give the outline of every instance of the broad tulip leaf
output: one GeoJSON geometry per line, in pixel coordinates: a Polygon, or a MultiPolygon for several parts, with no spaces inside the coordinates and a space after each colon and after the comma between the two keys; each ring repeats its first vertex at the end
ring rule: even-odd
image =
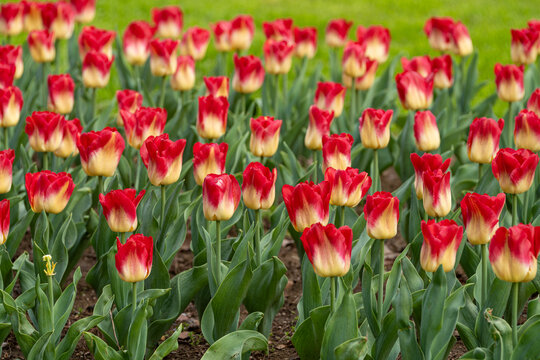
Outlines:
{"type": "Polygon", "coordinates": [[[173,334],[159,345],[149,359],[150,360],[160,360],[178,348],[178,338],[183,329],[182,323],[173,334]]]}
{"type": "Polygon", "coordinates": [[[440,330],[442,329],[443,319],[444,304],[447,294],[446,276],[445,275],[441,264],[433,276],[432,281],[427,288],[423,298],[422,309],[422,321],[420,327],[420,343],[424,353],[430,352],[432,347],[431,346],[440,330]]]}
{"type": "Polygon", "coordinates": [[[121,353],[117,351],[110,346],[104,341],[100,338],[93,334],[88,332],[84,332],[83,334],[87,345],[90,351],[96,360],[125,360],[121,353]]]}
{"type": "Polygon", "coordinates": [[[335,348],[334,354],[336,360],[356,360],[360,359],[365,355],[368,350],[367,341],[367,337],[358,337],[347,341],[335,348]]]}
{"type": "Polygon", "coordinates": [[[202,360],[241,359],[243,354],[254,351],[268,351],[268,341],[263,335],[255,331],[249,330],[238,330],[226,335],[211,345],[202,358],[202,360]]]}
{"type": "Polygon", "coordinates": [[[330,313],[330,306],[326,305],[317,308],[310,312],[310,316],[301,323],[296,329],[291,339],[292,342],[298,354],[302,360],[315,360],[320,358],[321,345],[325,331],[325,325],[330,313]]]}
{"type": "Polygon", "coordinates": [[[414,322],[409,320],[407,326],[403,327],[398,330],[398,335],[400,347],[401,354],[404,359],[424,359],[424,355],[417,341],[416,336],[416,330],[414,322]]]}
{"type": "Polygon", "coordinates": [[[106,318],[102,316],[93,315],[88,317],[81,319],[72,324],[69,328],[65,336],[57,347],[56,352],[57,360],[69,360],[72,356],[80,339],[84,332],[90,330],[106,318]]]}
{"type": "Polygon", "coordinates": [[[127,344],[127,349],[130,360],[143,360],[145,356],[147,340],[147,315],[148,301],[144,300],[137,308],[128,331],[127,344]]]}
{"type": "Polygon", "coordinates": [[[358,337],[358,322],[356,312],[356,306],[352,292],[345,289],[348,293],[343,296],[341,304],[336,309],[333,313],[331,313],[326,323],[321,346],[321,359],[329,359],[333,357],[335,348],[347,341],[358,337]]]}

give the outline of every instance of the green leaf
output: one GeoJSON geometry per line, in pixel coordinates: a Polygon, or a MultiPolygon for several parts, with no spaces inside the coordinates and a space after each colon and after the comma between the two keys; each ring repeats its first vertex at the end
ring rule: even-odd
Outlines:
{"type": "Polygon", "coordinates": [[[140,360],[144,359],[146,349],[147,337],[147,313],[148,301],[144,300],[136,309],[135,314],[128,331],[127,346],[128,355],[130,360],[140,360]]]}
{"type": "Polygon", "coordinates": [[[299,356],[303,360],[320,359],[320,352],[322,341],[324,335],[326,322],[330,313],[330,306],[326,305],[317,308],[310,312],[310,316],[301,323],[296,329],[291,339],[292,342],[299,356]]]}
{"type": "Polygon", "coordinates": [[[375,316],[375,306],[376,302],[374,293],[372,291],[372,287],[371,282],[373,275],[371,268],[366,264],[362,273],[362,285],[363,289],[362,294],[362,298],[364,306],[364,309],[368,323],[372,332],[376,336],[378,336],[381,330],[375,316]]]}
{"type": "Polygon", "coordinates": [[[48,345],[52,335],[52,330],[43,334],[36,342],[27,356],[27,360],[40,360],[46,358],[54,358],[56,354],[45,353],[46,350],[48,350],[48,345]]]}
{"type": "Polygon", "coordinates": [[[422,321],[420,327],[420,343],[424,353],[430,352],[432,343],[441,329],[443,324],[443,316],[444,304],[447,292],[446,285],[446,277],[441,265],[434,274],[432,281],[428,286],[423,298],[422,309],[422,321]]]}
{"type": "Polygon", "coordinates": [[[516,360],[531,359],[529,360],[537,359],[540,352],[540,343],[538,340],[538,335],[540,331],[540,318],[538,315],[537,318],[533,323],[528,325],[526,329],[521,333],[519,335],[518,343],[513,352],[511,359],[516,360]]]}
{"type": "Polygon", "coordinates": [[[512,330],[510,326],[506,321],[499,317],[493,316],[490,312],[486,310],[485,315],[490,326],[490,330],[492,337],[496,340],[493,349],[493,359],[502,360],[506,359],[510,359],[512,354],[513,349],[512,340],[512,330]]]}
{"type": "Polygon", "coordinates": [[[239,327],[239,330],[252,330],[257,331],[257,329],[261,321],[264,317],[264,314],[261,312],[255,312],[251,313],[247,316],[239,327]]]}
{"type": "Polygon", "coordinates": [[[302,260],[302,297],[300,301],[303,312],[300,313],[300,320],[305,319],[309,316],[310,312],[316,308],[320,307],[322,304],[322,296],[317,277],[309,260],[307,256],[304,256],[302,260]]]}
{"type": "Polygon", "coordinates": [[[396,318],[396,313],[394,308],[383,318],[382,330],[377,338],[376,338],[374,346],[376,359],[387,359],[394,348],[398,339],[398,326],[396,318]]]}
{"type": "Polygon", "coordinates": [[[399,329],[398,333],[400,348],[402,355],[403,359],[417,359],[419,360],[424,359],[424,355],[417,341],[416,336],[416,331],[414,322],[409,320],[407,326],[399,329]]]}
{"type": "Polygon", "coordinates": [[[160,360],[178,348],[178,338],[183,329],[182,323],[173,334],[159,345],[149,359],[150,360],[160,360]]]}
{"type": "Polygon", "coordinates": [[[348,292],[343,297],[341,303],[334,313],[331,313],[327,321],[321,347],[321,359],[331,359],[334,355],[334,349],[344,342],[358,337],[358,323],[356,309],[356,305],[351,291],[344,290],[348,292]]]}
{"type": "Polygon", "coordinates": [[[69,360],[72,356],[80,339],[84,332],[95,327],[99,323],[105,319],[103,316],[93,315],[88,317],[81,319],[72,324],[69,328],[65,336],[57,347],[56,350],[57,357],[56,360],[69,360]]]}
{"type": "Polygon", "coordinates": [[[88,348],[96,360],[125,360],[121,353],[117,351],[108,345],[100,338],[93,334],[88,332],[84,332],[83,334],[88,348]]]}
{"type": "Polygon", "coordinates": [[[73,276],[73,280],[64,291],[61,295],[56,301],[54,305],[54,329],[53,342],[57,342],[66,323],[72,310],[76,295],[76,288],[79,281],[81,277],[81,271],[78,267],[73,276]]]}
{"type": "Polygon", "coordinates": [[[347,341],[336,347],[334,352],[336,360],[356,360],[361,359],[365,355],[368,350],[367,341],[367,337],[358,337],[347,341]]]}
{"type": "Polygon", "coordinates": [[[249,330],[238,330],[223,337],[210,346],[204,355],[201,360],[212,360],[235,359],[241,359],[243,354],[254,351],[268,351],[268,341],[263,335],[255,331],[249,330]]]}

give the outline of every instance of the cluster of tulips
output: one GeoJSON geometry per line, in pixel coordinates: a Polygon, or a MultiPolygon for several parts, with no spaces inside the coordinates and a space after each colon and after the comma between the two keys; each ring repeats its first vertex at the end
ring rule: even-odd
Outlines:
{"type": "Polygon", "coordinates": [[[256,30],[254,19],[247,14],[202,27],[183,28],[183,13],[177,5],[151,10],[152,22],[133,20],[121,34],[87,25],[95,18],[95,0],[72,0],[68,2],[21,2],[0,4],[0,32],[8,44],[0,46],[0,125],[3,129],[0,160],[0,341],[13,333],[25,358],[68,359],[82,336],[95,359],[162,359],[177,348],[182,324],[165,341],[161,340],[192,300],[197,308],[203,335],[210,346],[203,359],[220,359],[267,350],[273,320],[283,303],[288,271],[277,255],[287,233],[295,242],[302,266],[302,296],[298,304],[298,322],[291,340],[301,359],[397,359],[446,359],[456,341],[455,329],[469,351],[462,359],[535,358],[540,350],[534,335],[540,328],[540,283],[537,267],[540,248],[539,186],[540,116],[540,71],[535,63],[540,49],[540,21],[531,20],[526,29],[512,30],[511,57],[515,64],[494,66],[497,93],[477,103],[477,55],[465,24],[450,18],[430,18],[423,28],[432,49],[443,54],[389,60],[391,31],[383,26],[358,26],[355,40],[349,40],[350,20],[330,20],[324,32],[329,52],[330,74],[307,74],[307,63],[317,55],[317,28],[294,26],[291,18],[262,23],[265,39],[261,58],[250,54],[256,30]],[[89,245],[98,258],[85,278],[99,296],[92,315],[67,326],[82,271],[72,271],[89,245]],[[170,278],[169,270],[190,228],[193,267],[170,278]],[[385,244],[400,236],[407,244],[388,272],[385,266],[385,244]],[[381,172],[393,166],[403,183],[393,192],[382,191],[381,172]],[[213,73],[197,83],[195,64],[212,61],[213,73]],[[32,254],[14,256],[30,227],[32,254]],[[505,118],[497,120],[492,107],[498,99],[509,104],[505,118]],[[116,89],[116,98],[98,102],[97,88],[116,89]],[[116,63],[119,86],[110,82],[112,65],[116,63]],[[211,36],[217,56],[206,56],[211,36]],[[517,324],[527,303],[527,321],[517,324]],[[11,46],[12,39],[23,39],[25,45],[11,46]],[[249,314],[239,323],[242,305],[249,314]],[[404,71],[396,73],[399,60],[404,71]]]}

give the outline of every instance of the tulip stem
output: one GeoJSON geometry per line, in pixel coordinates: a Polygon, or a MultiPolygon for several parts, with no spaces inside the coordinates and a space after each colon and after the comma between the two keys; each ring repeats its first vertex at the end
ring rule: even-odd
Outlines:
{"type": "Polygon", "coordinates": [[[41,88],[43,93],[42,96],[42,102],[43,100],[42,108],[43,110],[47,110],[47,98],[48,94],[47,75],[47,63],[42,61],[41,66],[41,72],[42,80],[41,78],[42,84],[41,82],[42,87],[41,88]]]}
{"type": "Polygon", "coordinates": [[[384,271],[385,273],[384,264],[384,241],[380,241],[380,248],[379,271],[379,283],[378,306],[378,321],[381,329],[382,329],[383,319],[384,319],[383,308],[384,283],[384,271]]]}
{"type": "Polygon", "coordinates": [[[275,107],[274,112],[274,116],[277,118],[279,118],[279,75],[274,75],[274,92],[275,90],[274,99],[274,105],[275,107]]]}
{"type": "Polygon", "coordinates": [[[352,99],[351,106],[351,126],[354,126],[354,124],[356,113],[357,92],[355,87],[356,79],[355,77],[354,77],[352,78],[351,95],[351,101],[352,99]]]}
{"type": "Polygon", "coordinates": [[[508,122],[507,141],[507,147],[512,147],[512,138],[514,127],[514,119],[512,115],[512,102],[509,102],[508,113],[508,122]]]}
{"type": "Polygon", "coordinates": [[[44,152],[43,155],[43,170],[47,170],[49,167],[49,159],[48,154],[49,154],[48,152],[44,152]]]}
{"type": "Polygon", "coordinates": [[[481,249],[482,275],[482,279],[481,296],[480,303],[482,307],[482,308],[486,306],[487,298],[487,286],[488,278],[487,273],[488,269],[487,265],[488,259],[488,244],[486,243],[481,245],[481,249]]]}
{"type": "Polygon", "coordinates": [[[314,182],[317,183],[318,181],[318,165],[319,167],[318,160],[318,153],[316,149],[313,153],[313,161],[315,170],[314,171],[314,182]]]}
{"type": "Polygon", "coordinates": [[[136,309],[137,305],[137,282],[133,282],[132,285],[132,321],[135,314],[136,309]]]}
{"type": "Polygon", "coordinates": [[[518,225],[518,219],[517,221],[518,216],[517,205],[518,196],[517,194],[513,194],[512,201],[512,226],[518,225]]]}
{"type": "MultiPolygon", "coordinates": [[[[336,227],[338,228],[342,227],[345,223],[345,206],[340,206],[335,210],[339,211],[339,216],[340,214],[339,221],[336,220],[336,227]]],[[[337,216],[337,211],[336,214],[337,216]]]]}
{"type": "Polygon", "coordinates": [[[483,165],[484,164],[480,163],[478,165],[478,178],[477,187],[480,182],[483,174],[483,165]]]}
{"type": "Polygon", "coordinates": [[[256,234],[254,246],[255,253],[256,257],[256,261],[257,267],[261,265],[261,243],[260,245],[261,239],[261,231],[263,228],[261,212],[260,208],[259,210],[255,210],[256,216],[257,225],[256,228],[256,234]]]}
{"type": "Polygon", "coordinates": [[[54,301],[53,282],[53,277],[54,276],[51,275],[47,276],[48,280],[48,296],[50,311],[52,318],[54,324],[54,301]]]}
{"type": "Polygon", "coordinates": [[[245,94],[241,94],[241,114],[244,115],[245,115],[247,111],[246,106],[246,99],[247,95],[245,94]]]}
{"type": "Polygon", "coordinates": [[[220,287],[221,281],[221,237],[220,222],[218,219],[216,222],[216,255],[215,268],[216,266],[215,273],[215,279],[217,284],[216,289],[220,287]]]}
{"type": "Polygon", "coordinates": [[[96,96],[97,88],[92,88],[90,89],[91,105],[91,109],[90,118],[88,121],[88,123],[92,121],[94,119],[96,111],[96,96]]]}
{"type": "Polygon", "coordinates": [[[3,135],[4,145],[5,149],[9,149],[8,133],[8,129],[7,127],[3,127],[3,135]]]}
{"type": "Polygon", "coordinates": [[[518,312],[518,300],[519,288],[519,284],[518,282],[514,282],[513,284],[512,282],[512,334],[513,344],[514,348],[516,346],[518,341],[517,334],[518,312]]]}
{"type": "MultiPolygon", "coordinates": [[[[287,82],[288,84],[288,77],[287,79],[288,74],[286,72],[282,77],[282,99],[285,110],[287,107],[287,99],[288,87],[287,82]]],[[[284,113],[283,118],[285,115],[284,113]]]]}
{"type": "Polygon", "coordinates": [[[331,313],[333,313],[335,312],[336,294],[336,277],[334,276],[330,278],[331,284],[330,304],[331,309],[331,313]]]}
{"type": "Polygon", "coordinates": [[[137,167],[135,181],[135,189],[139,189],[139,180],[141,172],[142,163],[142,159],[139,157],[137,157],[137,167]]]}
{"type": "Polygon", "coordinates": [[[163,76],[162,79],[160,95],[159,102],[159,107],[162,108],[164,107],[165,94],[166,90],[166,84],[167,76],[163,76]]]}
{"type": "Polygon", "coordinates": [[[377,149],[375,149],[373,155],[373,193],[374,193],[380,190],[379,187],[379,168],[378,153],[377,149]]]}
{"type": "Polygon", "coordinates": [[[165,206],[166,192],[165,185],[162,185],[160,186],[161,190],[161,215],[160,219],[161,225],[161,230],[163,231],[165,224],[165,206]]]}

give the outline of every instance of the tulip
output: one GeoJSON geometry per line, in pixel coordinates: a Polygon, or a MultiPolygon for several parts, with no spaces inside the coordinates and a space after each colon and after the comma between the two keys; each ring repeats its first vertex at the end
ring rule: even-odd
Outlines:
{"type": "Polygon", "coordinates": [[[12,87],[15,73],[16,69],[15,65],[11,64],[4,64],[0,63],[0,90],[5,89],[9,87],[12,87]]]}
{"type": "MultiPolygon", "coordinates": [[[[531,29],[540,32],[540,20],[530,20],[528,23],[529,29],[531,29]]],[[[540,40],[537,44],[537,48],[540,53],[540,40]]]]}
{"type": "Polygon", "coordinates": [[[422,268],[428,272],[435,272],[442,265],[444,272],[452,271],[455,265],[456,254],[461,242],[463,234],[463,226],[458,226],[455,221],[446,219],[437,223],[435,220],[421,221],[421,229],[424,240],[421,250],[420,257],[420,263],[422,268]]]}
{"type": "Polygon", "coordinates": [[[316,223],[303,231],[301,239],[304,249],[309,260],[312,264],[315,272],[318,276],[327,277],[344,276],[349,272],[352,247],[352,240],[353,234],[351,228],[344,226],[337,228],[332,224],[324,226],[319,223],[316,223]]]}
{"type": "Polygon", "coordinates": [[[500,149],[493,160],[492,165],[492,170],[495,177],[498,181],[503,192],[511,194],[519,194],[525,192],[531,187],[534,176],[535,170],[538,164],[539,159],[538,155],[534,154],[529,150],[524,149],[514,150],[510,148],[500,149]]]}
{"type": "Polygon", "coordinates": [[[343,73],[353,78],[363,76],[366,70],[366,63],[367,59],[365,56],[365,45],[355,42],[349,41],[345,47],[343,55],[342,63],[343,73]]]}
{"type": "Polygon", "coordinates": [[[53,32],[56,39],[69,39],[72,35],[74,30],[75,16],[75,11],[71,4],[61,1],[53,3],[44,3],[41,12],[43,24],[46,29],[53,32]]]}
{"type": "Polygon", "coordinates": [[[517,148],[523,149],[527,149],[533,152],[537,152],[540,151],[540,117],[535,112],[524,109],[518,115],[515,119],[516,120],[514,134],[514,141],[517,148]]]}
{"type": "Polygon", "coordinates": [[[10,127],[14,126],[18,124],[20,118],[20,114],[23,106],[23,101],[22,92],[16,87],[10,86],[4,89],[0,89],[0,127],[10,127]]]}
{"type": "Polygon", "coordinates": [[[125,58],[128,63],[132,65],[139,66],[143,65],[150,55],[150,42],[156,30],[146,22],[142,21],[134,21],[128,25],[124,33],[122,45],[125,58]]]}
{"type": "Polygon", "coordinates": [[[421,151],[428,152],[437,149],[440,145],[440,136],[435,116],[428,110],[424,111],[420,111],[415,114],[414,121],[414,135],[416,147],[421,151]]]}
{"type": "Polygon", "coordinates": [[[235,51],[242,50],[247,50],[251,45],[253,39],[254,33],[254,25],[253,18],[249,15],[239,15],[231,21],[230,40],[231,50],[235,51]]]}
{"type": "Polygon", "coordinates": [[[312,105],[309,110],[309,122],[305,137],[304,143],[307,148],[311,150],[321,150],[323,146],[322,145],[322,140],[324,135],[330,135],[330,127],[332,122],[334,118],[334,112],[330,110],[331,111],[321,110],[316,105],[312,105]]]}
{"type": "Polygon", "coordinates": [[[189,28],[183,36],[182,40],[180,44],[180,55],[189,55],[196,61],[202,60],[206,53],[210,38],[210,33],[208,30],[195,26],[196,27],[189,28]]]}
{"type": "Polygon", "coordinates": [[[5,244],[7,240],[9,232],[10,226],[10,200],[6,199],[0,201],[0,245],[5,244]]]}
{"type": "Polygon", "coordinates": [[[0,151],[0,194],[5,194],[11,190],[12,182],[12,173],[13,163],[15,156],[15,151],[10,149],[0,151]]]}
{"type": "Polygon", "coordinates": [[[323,110],[332,110],[334,113],[334,117],[338,117],[342,114],[345,97],[346,88],[342,85],[338,83],[328,82],[318,82],[317,87],[314,98],[314,104],[319,108],[323,110]]]}
{"type": "Polygon", "coordinates": [[[127,140],[130,146],[138,150],[149,136],[157,136],[162,134],[164,129],[167,118],[167,110],[160,108],[140,107],[133,113],[121,110],[120,114],[123,120],[127,140]]]}
{"type": "Polygon", "coordinates": [[[310,27],[302,28],[294,27],[294,39],[295,47],[294,56],[301,58],[307,58],[309,59],[314,57],[316,52],[317,46],[317,29],[314,27],[310,27]]]}
{"type": "Polygon", "coordinates": [[[333,48],[342,47],[346,44],[347,40],[348,32],[353,22],[342,19],[336,19],[330,21],[326,27],[325,38],[326,43],[328,46],[333,48]]]}
{"type": "Polygon", "coordinates": [[[89,23],[94,19],[96,10],[96,0],[69,0],[74,9],[75,15],[75,21],[78,23],[89,23]]]}
{"type": "Polygon", "coordinates": [[[354,168],[349,167],[344,170],[337,170],[330,167],[325,171],[325,179],[330,185],[331,191],[330,204],[337,206],[356,207],[367,193],[373,182],[366,172],[359,173],[359,170],[354,168]]]}
{"type": "Polygon", "coordinates": [[[359,26],[356,33],[358,42],[365,45],[365,54],[369,59],[374,60],[379,63],[383,63],[387,60],[388,56],[391,37],[389,29],[376,25],[366,28],[359,26]]]}
{"type": "Polygon", "coordinates": [[[431,60],[432,70],[434,75],[433,79],[435,88],[442,89],[450,88],[453,83],[452,68],[452,58],[448,55],[444,55],[439,57],[435,57],[431,60]]]}
{"type": "Polygon", "coordinates": [[[393,110],[386,110],[367,108],[362,114],[362,116],[359,121],[360,122],[359,129],[362,144],[364,148],[378,149],[387,147],[390,139],[390,124],[393,114],[393,110]]]}
{"type": "Polygon", "coordinates": [[[527,103],[527,109],[534,112],[539,116],[540,116],[540,88],[537,88],[531,95],[527,103]]]}
{"type": "Polygon", "coordinates": [[[486,194],[482,195],[474,193],[467,193],[461,202],[461,210],[464,226],[467,232],[467,238],[472,245],[476,245],[487,244],[492,238],[499,226],[499,218],[505,203],[506,195],[502,193],[492,197],[486,194]]]}
{"type": "Polygon", "coordinates": [[[431,171],[427,170],[422,173],[423,189],[423,206],[428,216],[435,217],[444,217],[451,211],[452,202],[450,184],[450,172],[445,173],[441,170],[431,171]]]}
{"type": "Polygon", "coordinates": [[[30,53],[34,61],[39,63],[52,62],[55,58],[56,54],[55,49],[55,40],[53,32],[49,32],[48,30],[32,30],[29,34],[27,39],[30,53]]]}
{"type": "Polygon", "coordinates": [[[63,133],[66,120],[62,115],[46,111],[38,112],[36,111],[26,118],[26,122],[25,131],[29,138],[30,145],[34,151],[41,152],[53,152],[59,148],[63,137],[63,133]]]}
{"type": "Polygon", "coordinates": [[[225,164],[228,147],[227,143],[218,144],[214,143],[204,144],[198,142],[193,145],[193,173],[195,180],[198,185],[202,185],[205,177],[210,174],[223,174],[225,171],[225,164]]]}
{"type": "Polygon", "coordinates": [[[196,126],[198,135],[206,139],[216,139],[225,134],[227,123],[227,117],[229,106],[228,98],[222,97],[215,97],[210,95],[208,96],[199,97],[199,103],[197,123],[196,126]]]}
{"type": "Polygon", "coordinates": [[[145,193],[144,189],[137,195],[135,189],[126,189],[124,190],[113,190],[105,195],[99,193],[99,201],[103,209],[103,213],[111,231],[124,233],[125,232],[133,232],[137,227],[138,222],[136,209],[145,193]]]}
{"type": "Polygon", "coordinates": [[[454,25],[452,29],[451,35],[452,39],[451,51],[455,54],[459,56],[465,56],[470,55],[473,51],[473,45],[468,30],[465,25],[458,21],[454,25]]]}
{"type": "Polygon", "coordinates": [[[163,40],[153,39],[150,43],[151,54],[150,63],[151,71],[152,75],[161,77],[171,75],[175,73],[177,66],[177,60],[175,56],[175,52],[179,41],[167,39],[163,40]]]}
{"type": "Polygon", "coordinates": [[[537,270],[537,259],[540,249],[540,231],[539,227],[528,225],[521,224],[508,228],[502,227],[498,228],[493,237],[489,249],[489,259],[493,270],[496,276],[503,281],[514,282],[528,282],[535,278],[537,270]]]}
{"type": "Polygon", "coordinates": [[[14,78],[17,79],[21,78],[24,70],[24,65],[22,57],[22,46],[16,46],[7,44],[9,45],[0,46],[0,62],[7,64],[11,64],[15,65],[15,69],[14,78]]]}
{"type": "MultiPolygon", "coordinates": [[[[367,59],[365,64],[366,68],[363,75],[355,79],[355,90],[368,90],[373,84],[375,79],[376,73],[377,67],[378,69],[378,64],[375,60],[371,60],[367,59]]],[[[353,78],[344,73],[342,75],[343,84],[348,88],[352,87],[353,78]]]]}
{"type": "Polygon", "coordinates": [[[79,36],[78,43],[79,41],[79,52],[81,60],[83,60],[88,52],[93,51],[106,55],[109,59],[113,59],[113,54],[112,45],[114,41],[116,33],[114,31],[110,31],[96,28],[92,26],[85,26],[82,30],[79,36]]]}
{"type": "Polygon", "coordinates": [[[0,34],[7,36],[14,36],[18,35],[22,32],[23,28],[23,8],[22,4],[18,3],[6,3],[1,5],[0,6],[0,34]]]}
{"type": "Polygon", "coordinates": [[[189,90],[193,88],[195,84],[195,63],[192,57],[188,55],[189,56],[179,56],[177,59],[177,67],[175,72],[171,78],[171,88],[174,90],[185,91],[189,90]]]}
{"type": "Polygon", "coordinates": [[[64,74],[60,75],[48,75],[48,99],[47,106],[49,111],[56,112],[62,114],[69,114],[73,110],[74,100],[74,91],[75,83],[69,74],[64,74]]]}
{"type": "Polygon", "coordinates": [[[419,110],[428,108],[431,104],[433,99],[433,77],[423,78],[420,74],[410,71],[406,71],[396,75],[396,83],[399,97],[403,107],[410,110],[419,110]]]}
{"type": "Polygon", "coordinates": [[[404,57],[401,60],[402,66],[405,72],[410,71],[416,72],[422,76],[422,77],[427,78],[433,71],[432,62],[428,55],[422,56],[414,57],[410,60],[404,57]]]}
{"type": "Polygon", "coordinates": [[[279,74],[284,74],[288,73],[291,67],[292,63],[292,57],[295,45],[285,40],[277,41],[270,39],[265,42],[263,48],[265,60],[265,69],[267,73],[276,75],[279,74]]]}
{"type": "Polygon", "coordinates": [[[109,177],[114,175],[122,154],[125,148],[125,143],[120,133],[114,128],[108,127],[100,131],[91,131],[87,133],[82,133],[77,144],[80,155],[81,163],[83,169],[88,176],[104,176],[109,177]]]}
{"type": "Polygon", "coordinates": [[[57,156],[62,158],[66,158],[72,155],[78,155],[79,153],[77,146],[82,129],[79,119],[74,119],[65,123],[62,140],[61,139],[60,147],[53,153],[57,156]]]}
{"type": "Polygon", "coordinates": [[[331,167],[337,170],[344,170],[352,165],[350,155],[353,142],[353,138],[350,134],[342,133],[343,134],[324,135],[322,141],[323,145],[322,149],[323,155],[323,174],[327,168],[331,167]]]}
{"type": "Polygon", "coordinates": [[[152,269],[153,251],[153,246],[154,246],[152,237],[139,234],[132,234],[127,240],[125,244],[122,244],[117,237],[117,245],[118,251],[115,256],[115,264],[119,277],[124,281],[134,283],[145,280],[149,275],[152,269]]]}
{"type": "Polygon", "coordinates": [[[234,62],[235,68],[233,80],[233,89],[240,93],[252,93],[261,88],[264,81],[265,73],[263,66],[260,59],[252,55],[244,56],[240,57],[235,54],[234,57],[234,62]]]}
{"type": "Polygon", "coordinates": [[[512,29],[511,32],[512,37],[511,50],[511,57],[513,62],[520,64],[530,64],[536,62],[538,43],[540,40],[540,32],[532,29],[524,29],[520,30],[512,29]]]}
{"type": "Polygon", "coordinates": [[[82,64],[82,78],[84,86],[88,88],[103,88],[108,84],[110,76],[110,70],[115,57],[110,59],[104,54],[91,51],[85,57],[82,64]]]}
{"type": "Polygon", "coordinates": [[[292,28],[293,20],[289,18],[284,19],[277,19],[271,22],[263,22],[263,30],[265,34],[267,40],[281,41],[284,40],[288,42],[292,42],[293,36],[292,32],[292,28]]]}
{"type": "Polygon", "coordinates": [[[497,123],[495,120],[488,118],[475,118],[470,126],[468,140],[467,142],[468,156],[471,161],[482,164],[491,163],[499,149],[499,141],[504,125],[504,120],[500,119],[497,123]]]}
{"type": "Polygon", "coordinates": [[[64,172],[56,173],[46,170],[35,173],[27,173],[25,176],[25,185],[29,202],[33,212],[38,213],[44,211],[47,213],[58,214],[65,208],[75,187],[71,174],[64,172]]]}
{"type": "Polygon", "coordinates": [[[294,187],[287,184],[283,185],[282,190],[282,194],[290,219],[292,225],[297,232],[302,232],[307,228],[316,223],[320,223],[324,225],[328,224],[329,216],[329,203],[331,192],[330,184],[326,181],[322,181],[319,185],[308,181],[300,183],[294,187]]]}
{"type": "Polygon", "coordinates": [[[222,221],[229,220],[233,215],[239,205],[241,192],[239,183],[233,175],[225,174],[210,174],[204,178],[202,191],[203,203],[203,210],[205,218],[209,221],[222,221]]]}
{"type": "Polygon", "coordinates": [[[397,235],[397,227],[399,219],[399,199],[386,192],[376,192],[372,195],[368,195],[366,199],[366,203],[364,207],[364,212],[366,223],[367,232],[370,238],[383,240],[392,238],[397,235]]]}
{"type": "Polygon", "coordinates": [[[27,1],[23,0],[21,2],[23,6],[23,28],[25,32],[30,32],[34,30],[43,30],[43,23],[41,14],[41,10],[43,6],[41,2],[27,1]]]}
{"type": "Polygon", "coordinates": [[[497,63],[494,68],[498,97],[503,101],[510,102],[520,101],[524,96],[523,72],[524,68],[523,66],[509,65],[504,66],[498,63],[497,63]]]}
{"type": "Polygon", "coordinates": [[[152,8],[152,18],[154,22],[156,29],[156,37],[173,38],[179,38],[182,32],[183,22],[183,15],[182,11],[179,7],[175,6],[166,6],[162,8],[152,8]]]}
{"type": "Polygon", "coordinates": [[[452,31],[455,24],[454,19],[447,17],[431,17],[426,23],[424,27],[424,31],[427,35],[430,46],[435,50],[445,52],[450,51],[452,47],[452,31]]]}
{"type": "Polygon", "coordinates": [[[140,152],[143,163],[147,169],[149,180],[154,186],[169,185],[176,182],[180,176],[182,168],[182,157],[186,144],[186,140],[182,139],[175,141],[169,140],[168,134],[163,134],[155,137],[151,135],[146,139],[141,147],[140,152]]]}
{"type": "Polygon", "coordinates": [[[124,90],[118,90],[116,93],[116,97],[118,105],[118,110],[117,122],[118,126],[123,126],[123,120],[121,116],[121,111],[127,111],[134,114],[136,110],[142,106],[143,98],[141,94],[136,91],[128,89],[124,90]]]}
{"type": "Polygon", "coordinates": [[[231,22],[222,20],[224,21],[219,21],[211,25],[212,30],[214,37],[214,44],[218,52],[227,52],[231,50],[230,36],[231,26],[231,22]]]}
{"type": "Polygon", "coordinates": [[[432,154],[426,153],[421,156],[413,152],[410,156],[411,161],[415,170],[415,182],[414,182],[416,193],[418,199],[423,199],[423,173],[427,171],[435,172],[440,169],[443,173],[446,172],[450,165],[451,159],[447,159],[443,162],[442,157],[438,154],[432,154]]]}
{"type": "Polygon", "coordinates": [[[251,162],[246,168],[243,173],[242,192],[244,205],[248,208],[255,210],[263,209],[264,210],[270,209],[274,202],[275,198],[275,185],[277,178],[277,169],[271,170],[258,162],[251,162]]]}
{"type": "Polygon", "coordinates": [[[255,156],[266,157],[270,157],[274,155],[278,148],[279,144],[280,129],[282,124],[282,120],[275,120],[274,117],[266,116],[259,116],[261,117],[251,119],[250,124],[251,131],[250,144],[250,151],[255,156]]]}
{"type": "Polygon", "coordinates": [[[227,98],[229,94],[229,78],[226,76],[219,76],[215,77],[203,77],[207,90],[207,94],[205,95],[210,95],[216,97],[223,97],[227,98]]]}

